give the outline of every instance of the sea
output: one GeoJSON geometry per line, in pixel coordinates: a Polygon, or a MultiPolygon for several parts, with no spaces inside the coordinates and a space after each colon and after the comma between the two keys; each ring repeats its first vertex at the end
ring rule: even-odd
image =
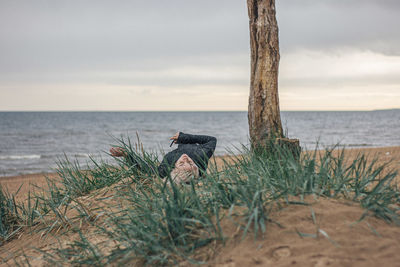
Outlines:
{"type": "MultiPolygon", "coordinates": [[[[104,161],[112,164],[115,160],[107,154],[111,146],[117,144],[117,139],[124,138],[136,143],[138,135],[145,150],[156,153],[161,156],[174,148],[170,146],[169,138],[179,131],[192,134],[202,134],[215,136],[218,141],[215,155],[239,154],[249,143],[247,112],[0,112],[0,177],[34,173],[45,173],[54,172],[57,166],[57,162],[66,158],[77,162],[83,167],[90,161],[90,157],[97,161],[104,161]]],[[[281,116],[284,129],[288,137],[300,139],[302,149],[309,150],[330,147],[337,145],[349,148],[368,147],[400,146],[400,110],[383,110],[381,111],[320,111],[282,112],[281,116]]]]}

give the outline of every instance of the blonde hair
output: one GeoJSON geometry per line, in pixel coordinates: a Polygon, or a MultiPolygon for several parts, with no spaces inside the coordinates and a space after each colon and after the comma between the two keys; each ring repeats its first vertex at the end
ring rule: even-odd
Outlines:
{"type": "Polygon", "coordinates": [[[192,179],[197,179],[199,176],[199,170],[197,166],[196,167],[189,171],[177,168],[175,168],[171,171],[171,175],[172,181],[174,181],[176,183],[186,183],[190,181],[192,179]]]}

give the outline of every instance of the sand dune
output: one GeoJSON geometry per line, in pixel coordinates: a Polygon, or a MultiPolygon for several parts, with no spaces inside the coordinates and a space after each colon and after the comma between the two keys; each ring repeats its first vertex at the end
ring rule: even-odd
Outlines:
{"type": "Polygon", "coordinates": [[[234,234],[235,227],[228,223],[223,226],[227,235],[232,237],[226,246],[220,247],[215,258],[208,266],[232,267],[237,266],[310,266],[320,267],[327,266],[400,266],[400,227],[387,224],[383,221],[375,218],[369,218],[359,223],[355,223],[361,216],[364,211],[357,204],[347,201],[321,199],[315,200],[309,199],[307,200],[314,203],[311,207],[305,206],[289,206],[283,210],[272,214],[272,219],[281,223],[282,227],[272,223],[268,224],[267,230],[263,238],[255,239],[250,233],[242,242],[240,234],[234,234]],[[314,212],[317,220],[317,225],[312,221],[311,208],[314,212]],[[308,237],[301,237],[297,232],[311,235],[308,237]],[[316,238],[311,236],[317,234],[316,238]]]}
{"type": "MultiPolygon", "coordinates": [[[[328,199],[322,198],[314,199],[310,196],[307,200],[312,206],[291,205],[271,214],[271,219],[278,222],[280,226],[273,223],[267,224],[267,230],[263,237],[255,239],[251,232],[242,240],[241,233],[231,219],[226,218],[221,224],[225,236],[230,237],[225,245],[215,243],[199,251],[200,256],[203,252],[211,257],[207,266],[222,266],[226,267],[241,266],[313,266],[317,267],[328,266],[400,266],[400,227],[388,224],[382,220],[370,217],[356,224],[364,211],[357,203],[340,199],[328,199]],[[312,211],[314,212],[316,221],[313,220],[312,211]]],[[[13,265],[15,256],[20,260],[23,253],[32,258],[31,264],[38,267],[44,263],[40,255],[33,247],[39,248],[50,252],[51,248],[58,247],[57,237],[65,244],[77,239],[79,234],[61,229],[53,232],[54,236],[43,237],[41,233],[29,233],[25,230],[15,239],[0,247],[0,263],[13,265]]],[[[391,161],[389,167],[400,170],[400,147],[389,147],[387,148],[355,149],[347,151],[349,160],[361,152],[369,154],[371,159],[377,155],[380,164],[391,161]]],[[[15,192],[23,182],[23,185],[18,195],[22,200],[28,190],[33,188],[30,183],[45,186],[45,180],[42,174],[0,178],[0,183],[8,188],[10,192],[15,192]]],[[[100,197],[112,196],[115,192],[116,185],[109,188],[101,189],[78,199],[91,209],[107,206],[107,201],[96,201],[100,197]]],[[[82,228],[89,239],[96,244],[101,244],[106,241],[94,232],[94,228],[87,225],[82,228]]],[[[222,158],[216,158],[217,164],[221,164],[222,158]]],[[[57,175],[51,175],[55,180],[57,175]]],[[[239,207],[235,212],[240,213],[239,207]]],[[[104,250],[108,245],[104,244],[104,250]]],[[[185,266],[190,264],[181,263],[185,266]]]]}

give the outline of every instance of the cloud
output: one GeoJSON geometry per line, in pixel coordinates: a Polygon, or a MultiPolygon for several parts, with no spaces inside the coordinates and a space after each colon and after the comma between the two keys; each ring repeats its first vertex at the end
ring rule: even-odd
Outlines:
{"type": "MultiPolygon", "coordinates": [[[[213,57],[217,56],[234,57],[249,53],[248,21],[245,0],[214,0],[192,1],[182,0],[166,1],[162,0],[144,1],[52,1],[48,0],[32,1],[0,1],[0,73],[22,73],[83,71],[104,70],[122,70],[136,68],[162,68],[181,63],[189,58],[213,57]]],[[[396,31],[400,26],[398,1],[347,0],[333,1],[308,0],[308,1],[286,0],[277,2],[282,54],[298,49],[322,50],[329,51],[346,48],[352,48],[396,55],[400,53],[400,37],[396,31]]]]}
{"type": "Polygon", "coordinates": [[[361,50],[367,50],[390,55],[400,55],[400,37],[397,33],[397,30],[400,26],[400,20],[398,15],[400,11],[400,2],[396,1],[361,0],[319,1],[315,0],[301,1],[290,0],[277,2],[278,17],[280,28],[281,45],[284,52],[288,52],[298,49],[323,50],[328,52],[351,48],[361,50]]]}
{"type": "Polygon", "coordinates": [[[284,87],[293,87],[297,86],[312,87],[318,86],[321,87],[333,87],[355,85],[373,85],[377,87],[384,85],[400,85],[400,56],[391,56],[368,52],[349,51],[338,54],[327,54],[322,52],[308,51],[300,51],[302,52],[293,53],[286,55],[282,58],[281,67],[280,84],[284,87]]]}
{"type": "MultiPolygon", "coordinates": [[[[167,1],[163,0],[92,0],[72,1],[50,0],[14,0],[0,2],[0,90],[1,108],[29,105],[29,101],[21,103],[20,95],[30,96],[34,107],[38,109],[42,107],[67,109],[69,102],[71,108],[130,109],[133,100],[137,109],[154,108],[160,109],[202,107],[209,108],[246,109],[249,78],[249,38],[246,0],[204,0],[200,1],[178,0],[167,1]],[[96,103],[88,103],[90,94],[96,93],[96,103]],[[59,97],[65,99],[66,104],[53,105],[59,97]],[[217,104],[224,101],[224,94],[227,104],[217,104]],[[189,97],[190,101],[184,101],[184,96],[189,97]]],[[[358,91],[363,86],[369,90],[380,88],[382,93],[390,94],[399,84],[400,27],[400,0],[282,0],[277,2],[277,9],[281,46],[280,91],[285,100],[291,92],[312,100],[311,93],[318,89],[329,95],[342,88],[358,91]]],[[[295,108],[299,104],[284,100],[295,108]]]]}
{"type": "Polygon", "coordinates": [[[62,71],[73,69],[86,70],[114,68],[137,68],[152,62],[156,65],[165,65],[191,57],[221,55],[230,55],[247,50],[248,45],[246,12],[244,3],[232,5],[232,0],[218,1],[216,5],[213,1],[174,1],[41,1],[37,2],[23,1],[7,4],[1,1],[0,16],[0,51],[2,58],[0,65],[0,71],[51,71],[55,69],[62,71]],[[239,30],[245,35],[238,34],[239,30]]]}

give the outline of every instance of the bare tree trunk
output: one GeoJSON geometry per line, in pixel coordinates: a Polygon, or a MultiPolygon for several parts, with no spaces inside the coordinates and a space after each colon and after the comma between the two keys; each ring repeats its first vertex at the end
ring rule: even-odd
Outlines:
{"type": "Polygon", "coordinates": [[[275,0],[247,0],[250,29],[251,61],[251,73],[250,92],[248,112],[248,116],[250,135],[252,145],[265,144],[266,139],[273,137],[278,138],[283,137],[283,133],[280,115],[278,88],[278,73],[280,56],[279,49],[279,44],[278,27],[276,17],[275,0]]]}

